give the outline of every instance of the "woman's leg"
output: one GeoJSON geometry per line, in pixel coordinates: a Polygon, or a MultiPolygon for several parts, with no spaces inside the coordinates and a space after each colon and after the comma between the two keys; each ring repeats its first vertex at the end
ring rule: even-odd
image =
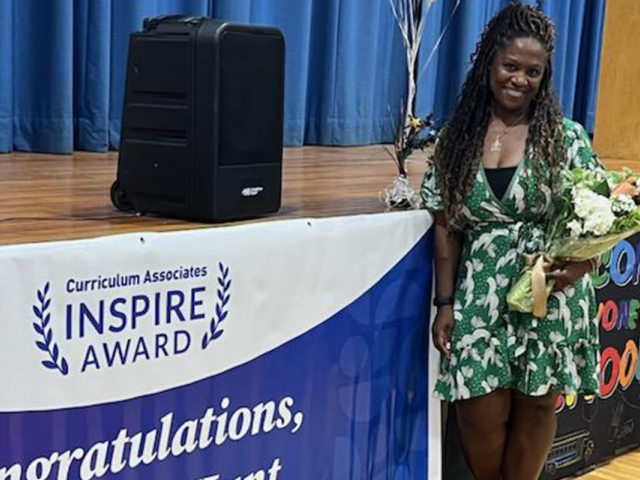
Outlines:
{"type": "Polygon", "coordinates": [[[503,480],[537,480],[544,466],[552,443],[556,433],[557,421],[555,410],[557,392],[551,392],[545,396],[537,397],[528,396],[514,389],[512,399],[512,408],[506,450],[504,459],[503,480]]]}
{"type": "Polygon", "coordinates": [[[456,402],[456,410],[464,454],[476,480],[500,480],[507,435],[507,425],[509,420],[511,405],[511,390],[499,389],[489,394],[475,398],[456,402]]]}

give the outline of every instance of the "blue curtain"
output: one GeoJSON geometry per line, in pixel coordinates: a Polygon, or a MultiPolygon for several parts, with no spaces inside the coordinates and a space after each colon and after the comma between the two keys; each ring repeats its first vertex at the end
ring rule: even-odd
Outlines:
{"type": "MultiPolygon", "coordinates": [[[[387,0],[1,0],[0,5],[0,152],[15,150],[67,153],[75,149],[101,151],[118,147],[128,38],[131,32],[140,28],[144,17],[168,13],[206,15],[237,22],[274,25],[282,28],[287,46],[285,113],[285,144],[363,145],[390,141],[406,81],[403,46],[387,0]]],[[[422,53],[423,64],[441,32],[448,26],[443,42],[419,80],[417,113],[434,112],[439,119],[445,119],[455,103],[473,49],[483,25],[507,0],[464,0],[452,16],[457,0],[436,0],[429,13],[422,53]]],[[[559,34],[555,84],[567,116],[577,119],[593,130],[605,0],[548,0],[541,5],[557,22],[559,34]]]]}

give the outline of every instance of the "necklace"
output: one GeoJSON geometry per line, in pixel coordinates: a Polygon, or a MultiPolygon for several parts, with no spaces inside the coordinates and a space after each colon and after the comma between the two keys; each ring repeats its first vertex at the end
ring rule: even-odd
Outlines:
{"type": "Polygon", "coordinates": [[[515,126],[519,120],[523,118],[525,112],[523,112],[516,120],[505,128],[502,133],[497,136],[496,137],[489,150],[492,152],[500,153],[502,145],[501,144],[501,139],[509,132],[511,128],[515,126]]]}

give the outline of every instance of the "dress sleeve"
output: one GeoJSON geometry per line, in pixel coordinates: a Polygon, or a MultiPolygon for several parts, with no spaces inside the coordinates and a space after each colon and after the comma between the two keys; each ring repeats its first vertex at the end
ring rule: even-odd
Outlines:
{"type": "Polygon", "coordinates": [[[431,164],[425,173],[421,188],[421,195],[424,208],[432,212],[441,211],[443,208],[440,187],[440,176],[434,164],[431,164]]]}
{"type": "Polygon", "coordinates": [[[580,167],[587,170],[606,169],[591,146],[591,142],[587,133],[583,126],[576,122],[569,120],[565,120],[566,135],[567,137],[568,164],[570,168],[575,168],[580,167]]]}

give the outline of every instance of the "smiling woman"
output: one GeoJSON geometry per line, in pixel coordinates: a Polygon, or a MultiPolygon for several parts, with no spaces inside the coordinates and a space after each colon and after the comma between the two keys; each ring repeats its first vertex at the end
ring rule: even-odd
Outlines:
{"type": "Polygon", "coordinates": [[[426,172],[422,190],[425,206],[435,215],[436,317],[432,327],[434,343],[443,356],[436,392],[445,401],[455,402],[464,453],[477,480],[535,480],[539,476],[556,431],[555,403],[558,392],[574,395],[597,392],[598,338],[593,287],[587,273],[591,267],[589,261],[554,266],[552,274],[561,287],[551,295],[545,319],[507,309],[506,295],[525,263],[526,255],[544,251],[547,225],[552,216],[560,174],[566,169],[580,167],[589,170],[602,167],[592,150],[583,127],[563,117],[551,86],[555,28],[551,20],[538,9],[515,2],[502,10],[489,22],[479,42],[459,102],[436,147],[433,167],[426,172]]]}

